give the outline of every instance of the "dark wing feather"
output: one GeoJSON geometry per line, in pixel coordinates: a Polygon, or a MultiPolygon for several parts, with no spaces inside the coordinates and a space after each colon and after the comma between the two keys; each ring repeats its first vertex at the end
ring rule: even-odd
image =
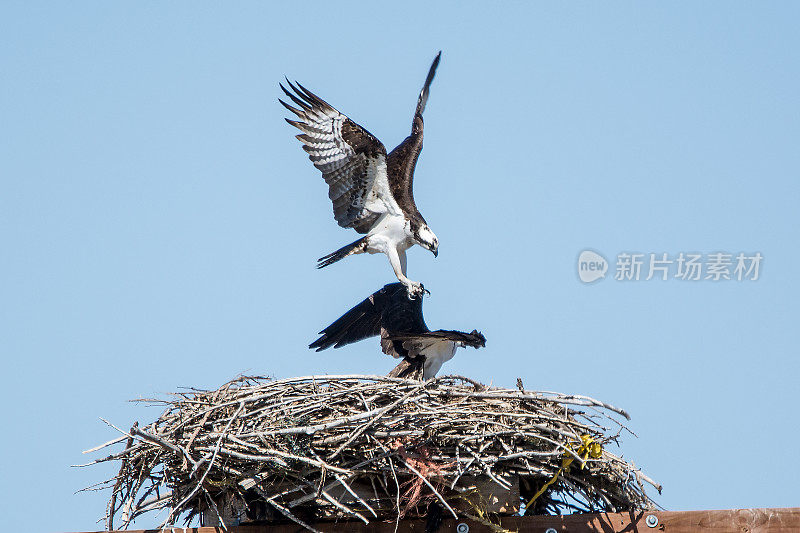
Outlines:
{"type": "Polygon", "coordinates": [[[412,299],[408,297],[408,292],[402,284],[395,284],[400,286],[392,295],[382,315],[381,324],[381,347],[383,352],[394,357],[403,357],[408,355],[401,342],[394,341],[391,337],[396,334],[412,334],[428,332],[430,330],[425,323],[422,310],[423,296],[419,295],[412,299]]]}
{"type": "Polygon", "coordinates": [[[395,283],[386,286],[394,288],[391,292],[387,292],[387,303],[382,315],[382,328],[390,334],[403,333],[419,333],[428,332],[429,330],[424,320],[422,308],[423,304],[422,294],[411,299],[404,285],[400,283],[395,283]]]}
{"type": "Polygon", "coordinates": [[[320,337],[308,346],[319,352],[332,346],[336,348],[362,340],[369,337],[380,335],[382,351],[394,357],[401,357],[407,354],[401,343],[389,337],[395,334],[415,334],[428,332],[422,313],[422,296],[410,299],[405,285],[399,283],[392,283],[385,286],[355,306],[330,325],[320,332],[320,337]]]}
{"type": "Polygon", "coordinates": [[[381,289],[352,308],[326,328],[320,332],[320,337],[309,345],[309,348],[318,351],[324,350],[332,346],[336,348],[373,336],[379,335],[381,330],[381,316],[385,301],[383,294],[384,289],[381,289]]]}
{"type": "Polygon", "coordinates": [[[336,348],[362,340],[369,337],[380,335],[387,314],[392,317],[392,321],[399,323],[403,321],[403,306],[408,307],[411,303],[407,296],[407,289],[400,283],[393,283],[385,286],[355,306],[330,325],[320,332],[321,336],[308,346],[319,351],[326,349],[332,346],[336,348]],[[405,304],[400,297],[404,298],[410,304],[405,304]]]}
{"type": "Polygon", "coordinates": [[[400,343],[410,356],[415,356],[424,350],[437,342],[444,340],[451,341],[463,346],[470,346],[476,348],[485,347],[485,337],[479,332],[474,330],[470,333],[452,330],[437,330],[435,331],[422,332],[410,334],[404,333],[393,334],[388,338],[396,343],[400,343]]]}
{"type": "Polygon", "coordinates": [[[352,227],[361,233],[366,233],[379,215],[396,206],[388,189],[386,174],[386,150],[382,143],[365,129],[357,124],[299,84],[293,84],[287,80],[291,91],[281,84],[281,88],[297,107],[292,106],[279,99],[280,103],[297,116],[299,120],[286,119],[288,123],[304,132],[296,136],[301,141],[313,164],[321,171],[329,189],[329,197],[332,201],[335,219],[341,227],[352,227]]]}
{"type": "Polygon", "coordinates": [[[437,69],[441,56],[441,51],[439,51],[430,68],[419,97],[415,115],[421,116],[424,111],[429,94],[429,90],[437,69]]]}
{"type": "Polygon", "coordinates": [[[418,217],[424,222],[416,207],[413,195],[413,176],[416,164],[423,145],[423,121],[422,116],[428,99],[430,87],[440,60],[441,50],[435,58],[430,68],[423,87],[420,93],[412,124],[412,133],[387,156],[387,171],[389,178],[389,185],[392,195],[401,209],[413,218],[418,217]]]}

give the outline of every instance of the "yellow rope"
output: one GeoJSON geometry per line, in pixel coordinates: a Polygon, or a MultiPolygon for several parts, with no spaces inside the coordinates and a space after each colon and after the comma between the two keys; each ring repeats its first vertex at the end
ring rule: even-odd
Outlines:
{"type": "MultiPolygon", "coordinates": [[[[587,458],[599,459],[602,455],[602,445],[587,434],[581,435],[581,446],[574,452],[582,459],[581,469],[585,468],[587,458]]],[[[569,469],[575,458],[574,455],[565,450],[562,459],[562,465],[552,478],[544,484],[536,494],[530,499],[526,505],[526,510],[547,490],[557,479],[561,472],[569,469]]],[[[571,450],[572,446],[567,443],[567,447],[571,450]]]]}
{"type": "Polygon", "coordinates": [[[496,533],[515,533],[504,528],[500,524],[496,524],[490,521],[490,516],[486,508],[488,504],[483,494],[475,488],[473,488],[457,495],[452,499],[459,499],[465,501],[472,509],[475,514],[471,514],[461,511],[459,514],[483,525],[489,528],[496,533]],[[467,497],[469,495],[477,496],[480,504],[477,504],[467,497]]]}
{"type": "Polygon", "coordinates": [[[464,516],[489,528],[496,533],[515,533],[505,528],[500,525],[495,524],[486,519],[481,516],[475,516],[467,513],[463,513],[463,517],[464,516]]]}

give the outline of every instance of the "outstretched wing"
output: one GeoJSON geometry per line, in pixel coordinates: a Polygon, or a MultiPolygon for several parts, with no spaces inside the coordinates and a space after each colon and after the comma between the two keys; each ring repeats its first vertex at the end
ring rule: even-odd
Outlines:
{"type": "Polygon", "coordinates": [[[404,305],[400,299],[402,297],[408,301],[407,290],[401,283],[393,283],[385,286],[355,306],[330,325],[320,332],[321,336],[317,340],[310,344],[309,348],[319,351],[332,347],[337,348],[363,339],[381,334],[384,315],[402,315],[401,310],[397,309],[397,302],[404,305]]]}
{"type": "Polygon", "coordinates": [[[406,376],[416,379],[430,379],[436,375],[444,362],[452,358],[458,346],[471,346],[477,348],[485,346],[485,337],[474,329],[471,333],[449,330],[433,331],[391,335],[388,339],[403,352],[403,362],[394,369],[390,375],[400,377],[406,376]]]}
{"type": "Polygon", "coordinates": [[[320,337],[308,346],[319,352],[332,346],[336,348],[362,340],[369,337],[380,335],[382,351],[396,358],[407,354],[400,341],[392,339],[393,334],[412,334],[428,332],[422,313],[422,295],[410,300],[406,287],[400,283],[392,283],[385,286],[355,306],[330,325],[320,332],[320,337]]]}
{"type": "Polygon", "coordinates": [[[392,194],[402,208],[419,216],[413,197],[413,176],[415,167],[423,145],[423,121],[422,116],[428,99],[430,87],[440,60],[441,50],[435,58],[430,68],[424,84],[419,96],[417,105],[412,122],[412,133],[387,156],[387,163],[388,173],[391,178],[389,182],[392,194]]]}
{"type": "Polygon", "coordinates": [[[455,343],[460,346],[470,346],[476,348],[484,347],[486,341],[484,336],[479,332],[474,330],[470,333],[452,330],[437,330],[433,331],[409,334],[394,334],[389,337],[393,341],[401,343],[403,348],[407,351],[410,357],[415,357],[423,351],[437,343],[443,341],[450,341],[455,343]]]}
{"type": "Polygon", "coordinates": [[[287,81],[291,91],[280,84],[281,88],[297,107],[292,106],[279,99],[280,103],[297,116],[299,120],[286,119],[288,123],[300,129],[302,133],[296,136],[301,141],[313,164],[321,171],[329,189],[329,197],[333,204],[334,217],[340,226],[353,228],[365,234],[379,216],[388,211],[400,214],[400,210],[393,198],[389,189],[386,165],[386,150],[382,143],[370,133],[299,84],[293,84],[287,81]]]}

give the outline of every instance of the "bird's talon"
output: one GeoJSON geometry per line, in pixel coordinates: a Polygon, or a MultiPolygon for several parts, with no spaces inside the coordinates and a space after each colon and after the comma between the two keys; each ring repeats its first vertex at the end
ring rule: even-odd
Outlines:
{"type": "Polygon", "coordinates": [[[424,295],[426,293],[430,293],[424,287],[421,283],[413,283],[407,286],[407,294],[409,299],[413,300],[420,296],[424,295]]]}

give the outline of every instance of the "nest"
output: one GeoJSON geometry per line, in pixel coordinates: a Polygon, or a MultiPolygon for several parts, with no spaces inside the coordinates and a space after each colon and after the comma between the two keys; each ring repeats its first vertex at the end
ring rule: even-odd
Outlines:
{"type": "Polygon", "coordinates": [[[166,400],[139,400],[166,405],[163,414],[149,425],[135,425],[121,436],[90,451],[124,443],[124,449],[89,464],[119,461],[119,474],[93,489],[112,489],[105,516],[107,529],[113,529],[115,517],[123,529],[144,512],[162,510],[163,527],[201,515],[205,524],[228,525],[249,521],[271,522],[292,521],[312,531],[311,521],[346,519],[389,520],[426,515],[435,509],[447,516],[462,516],[487,521],[494,514],[558,514],[574,512],[620,512],[655,508],[644,485],[661,488],[633,465],[607,450],[625,431],[626,412],[588,397],[522,390],[488,387],[461,376],[443,376],[425,382],[377,376],[313,376],[279,380],[243,376],[213,391],[185,390],[166,400]]]}

